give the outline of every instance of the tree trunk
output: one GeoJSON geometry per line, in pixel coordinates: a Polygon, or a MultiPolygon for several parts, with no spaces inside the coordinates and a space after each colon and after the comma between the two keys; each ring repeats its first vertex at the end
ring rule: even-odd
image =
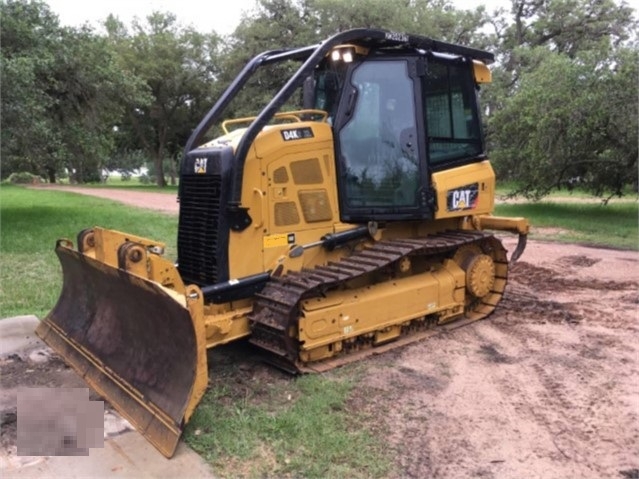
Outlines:
{"type": "Polygon", "coordinates": [[[47,168],[46,172],[47,174],[48,180],[50,184],[55,184],[56,182],[56,172],[54,168],[47,168]]]}
{"type": "Polygon", "coordinates": [[[176,164],[177,166],[177,161],[174,157],[170,162],[171,167],[170,172],[170,182],[173,187],[177,184],[176,177],[177,179],[177,171],[176,164]]]}
{"type": "Polygon", "coordinates": [[[157,154],[155,159],[156,163],[157,183],[158,187],[163,187],[167,186],[164,175],[163,160],[164,159],[166,132],[166,125],[160,128],[158,140],[157,154]]]}
{"type": "Polygon", "coordinates": [[[164,176],[163,159],[162,150],[157,151],[154,159],[156,178],[156,183],[158,187],[166,187],[166,182],[164,176]]]}

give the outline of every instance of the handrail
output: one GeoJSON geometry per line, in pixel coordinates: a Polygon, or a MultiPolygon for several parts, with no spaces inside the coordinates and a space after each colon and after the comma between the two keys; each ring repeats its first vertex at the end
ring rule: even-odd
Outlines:
{"type": "MultiPolygon", "coordinates": [[[[317,115],[321,117],[320,122],[326,122],[329,114],[325,110],[311,109],[305,109],[303,110],[299,110],[276,113],[273,118],[278,120],[285,119],[291,119],[296,122],[302,122],[301,115],[317,115]]],[[[252,115],[251,117],[247,117],[225,120],[222,124],[222,128],[225,134],[229,134],[231,131],[227,128],[233,125],[253,122],[257,117],[252,115]]]]}

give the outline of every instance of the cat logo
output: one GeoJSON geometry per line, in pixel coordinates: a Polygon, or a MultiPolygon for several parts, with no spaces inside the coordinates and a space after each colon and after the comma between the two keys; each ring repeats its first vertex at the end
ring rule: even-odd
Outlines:
{"type": "Polygon", "coordinates": [[[447,207],[448,211],[458,211],[472,209],[476,208],[479,199],[478,190],[478,183],[468,185],[448,191],[447,198],[447,207]]]}
{"type": "Polygon", "coordinates": [[[200,157],[202,158],[195,158],[194,165],[194,170],[196,174],[205,174],[206,172],[207,164],[207,160],[209,160],[205,157],[200,157]]]}

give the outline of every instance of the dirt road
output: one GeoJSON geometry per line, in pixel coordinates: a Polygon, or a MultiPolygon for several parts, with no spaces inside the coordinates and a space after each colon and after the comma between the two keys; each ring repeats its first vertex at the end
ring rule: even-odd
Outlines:
{"type": "Polygon", "coordinates": [[[44,184],[33,187],[58,190],[87,195],[118,201],[127,205],[147,208],[171,214],[173,213],[177,214],[179,210],[179,205],[176,194],[135,191],[125,188],[85,188],[76,186],[44,184]]]}
{"type": "MultiPolygon", "coordinates": [[[[489,319],[370,360],[365,378],[356,388],[350,407],[370,412],[379,422],[376,427],[397,459],[397,477],[434,478],[639,478],[639,253],[544,242],[531,241],[521,260],[513,267],[504,301],[489,319]]],[[[174,195],[144,195],[140,207],[177,207],[174,195]]],[[[130,204],[138,200],[117,189],[118,199],[130,204]]],[[[508,250],[514,250],[514,240],[504,239],[508,250]]],[[[111,190],[90,190],[103,196],[111,190]]]]}

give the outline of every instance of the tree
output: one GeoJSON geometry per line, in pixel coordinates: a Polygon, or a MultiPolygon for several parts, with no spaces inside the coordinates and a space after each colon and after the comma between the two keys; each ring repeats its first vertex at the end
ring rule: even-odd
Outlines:
{"type": "Polygon", "coordinates": [[[77,29],[60,27],[58,20],[43,2],[9,1],[0,3],[3,18],[1,59],[2,63],[2,137],[3,177],[14,171],[24,170],[43,175],[53,183],[61,169],[68,169],[79,182],[99,180],[101,167],[113,148],[113,126],[123,110],[119,98],[133,87],[115,66],[113,53],[103,38],[98,37],[88,28],[77,29]]]}
{"type": "Polygon", "coordinates": [[[577,178],[582,185],[597,195],[623,191],[622,183],[636,184],[636,95],[637,76],[631,65],[636,62],[636,20],[633,10],[624,2],[616,3],[611,0],[512,0],[511,12],[498,11],[492,22],[498,62],[493,68],[493,83],[484,89],[482,101],[488,106],[487,130],[491,155],[500,178],[521,181],[519,191],[536,198],[543,196],[553,188],[565,186],[569,179],[573,184],[577,178]],[[626,134],[634,126],[634,134],[626,134]]]}
{"type": "Polygon", "coordinates": [[[634,24],[634,10],[624,2],[617,3],[611,0],[511,0],[512,21],[502,34],[502,46],[504,51],[512,51],[521,46],[533,48],[540,46],[549,46],[553,51],[573,57],[579,52],[589,50],[601,49],[605,51],[618,46],[630,38],[634,24]]]}
{"type": "Polygon", "coordinates": [[[2,18],[2,27],[0,31],[0,70],[2,89],[1,104],[2,126],[0,130],[1,137],[2,177],[6,177],[13,172],[26,171],[37,174],[57,170],[59,163],[55,150],[59,141],[54,123],[47,113],[55,101],[46,93],[51,84],[48,74],[54,66],[55,61],[53,53],[59,32],[58,19],[43,3],[10,1],[0,3],[0,14],[2,18]]]}
{"type": "Polygon", "coordinates": [[[455,8],[449,0],[361,0],[357,2],[345,2],[338,0],[258,0],[256,10],[250,15],[245,16],[233,35],[233,53],[240,53],[239,46],[247,59],[265,50],[302,46],[318,42],[338,32],[354,28],[379,28],[429,36],[441,40],[475,46],[486,43],[480,30],[490,19],[483,7],[472,10],[460,10],[455,8]]]}
{"type": "Polygon", "coordinates": [[[307,0],[310,18],[314,18],[321,32],[325,36],[347,29],[361,27],[379,28],[427,36],[439,40],[479,47],[484,42],[480,30],[488,20],[484,7],[462,10],[455,8],[450,0],[363,0],[356,2],[344,2],[340,0],[307,0]]]}
{"type": "Polygon", "coordinates": [[[56,102],[51,112],[59,128],[69,169],[74,172],[74,178],[79,182],[99,180],[102,172],[115,148],[115,126],[123,114],[125,103],[121,100],[132,95],[136,88],[135,80],[121,73],[113,52],[104,38],[96,36],[88,29],[65,31],[64,40],[66,47],[58,51],[58,66],[54,77],[58,82],[59,87],[56,93],[56,102]]]}
{"type": "Polygon", "coordinates": [[[581,53],[577,62],[564,54],[552,53],[542,49],[538,67],[522,77],[517,93],[491,120],[493,139],[499,146],[493,154],[498,173],[520,183],[517,192],[533,198],[541,198],[553,189],[578,185],[598,195],[622,195],[624,186],[636,183],[638,150],[636,142],[638,82],[637,53],[631,49],[621,49],[603,65],[600,59],[589,53],[581,53]]]}
{"type": "MultiPolygon", "coordinates": [[[[133,101],[128,104],[126,115],[118,126],[119,136],[124,139],[121,145],[124,149],[144,151],[153,162],[158,186],[165,186],[164,159],[177,157],[196,123],[210,106],[210,89],[216,73],[215,66],[219,37],[213,33],[207,36],[190,28],[180,26],[173,14],[155,12],[147,18],[146,23],[134,22],[132,35],[112,16],[106,22],[109,39],[118,52],[121,69],[143,81],[147,101],[133,101]]],[[[175,161],[171,161],[171,175],[174,182],[176,177],[175,161]]]]}

